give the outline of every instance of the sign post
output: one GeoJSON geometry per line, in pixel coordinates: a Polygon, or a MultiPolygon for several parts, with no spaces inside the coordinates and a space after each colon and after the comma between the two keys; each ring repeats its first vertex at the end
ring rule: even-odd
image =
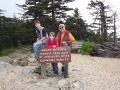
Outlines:
{"type": "Polygon", "coordinates": [[[63,63],[64,67],[64,78],[68,77],[68,63],[71,62],[71,47],[69,46],[62,46],[64,47],[50,48],[41,48],[39,51],[39,56],[38,54],[39,58],[38,59],[39,63],[43,64],[41,66],[41,75],[42,73],[43,77],[47,77],[46,76],[45,72],[46,74],[45,70],[46,70],[44,65],[46,64],[44,63],[63,63]]]}

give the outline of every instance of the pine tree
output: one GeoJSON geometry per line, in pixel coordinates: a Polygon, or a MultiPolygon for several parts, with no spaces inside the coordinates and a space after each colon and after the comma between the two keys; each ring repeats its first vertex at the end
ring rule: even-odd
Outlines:
{"type": "Polygon", "coordinates": [[[52,17],[53,24],[57,18],[65,18],[66,14],[65,12],[70,10],[74,10],[73,9],[68,7],[69,6],[64,5],[67,3],[75,1],[73,0],[26,0],[26,4],[21,6],[25,9],[23,10],[27,10],[25,13],[25,15],[29,15],[34,17],[34,19],[40,18],[38,19],[40,19],[44,17],[44,16],[48,16],[52,17]]]}
{"type": "Polygon", "coordinates": [[[73,17],[71,16],[68,17],[66,21],[66,24],[68,28],[74,35],[76,39],[81,40],[79,39],[87,40],[89,36],[87,29],[87,25],[83,19],[80,13],[78,8],[75,8],[73,15],[73,17]]]}
{"type": "Polygon", "coordinates": [[[94,11],[92,14],[94,17],[95,15],[94,22],[92,25],[92,27],[96,28],[97,32],[98,33],[100,38],[102,42],[107,41],[108,41],[108,32],[107,31],[112,27],[110,25],[113,21],[112,16],[108,16],[108,14],[107,14],[110,8],[109,6],[105,6],[103,2],[101,1],[93,1],[91,0],[90,4],[89,5],[89,9],[93,9],[94,11]]]}

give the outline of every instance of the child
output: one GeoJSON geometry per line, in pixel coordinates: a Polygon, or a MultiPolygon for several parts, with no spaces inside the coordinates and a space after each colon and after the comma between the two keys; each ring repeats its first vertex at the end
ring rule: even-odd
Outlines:
{"type": "MultiPolygon", "coordinates": [[[[54,48],[59,46],[58,41],[55,37],[55,33],[54,32],[50,32],[50,36],[46,42],[46,47],[49,48],[54,48]]],[[[58,64],[56,63],[52,63],[53,70],[55,74],[58,74],[58,64]]]]}

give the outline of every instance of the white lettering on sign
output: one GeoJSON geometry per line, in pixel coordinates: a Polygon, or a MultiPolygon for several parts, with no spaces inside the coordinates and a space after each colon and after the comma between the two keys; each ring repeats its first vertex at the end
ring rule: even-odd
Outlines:
{"type": "Polygon", "coordinates": [[[67,46],[64,47],[50,48],[51,49],[47,48],[43,48],[39,50],[39,62],[44,63],[42,62],[46,63],[57,62],[70,62],[71,60],[71,47],[67,46]]]}

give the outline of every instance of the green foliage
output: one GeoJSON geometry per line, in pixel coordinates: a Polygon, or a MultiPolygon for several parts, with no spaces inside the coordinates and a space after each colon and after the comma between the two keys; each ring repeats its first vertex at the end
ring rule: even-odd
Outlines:
{"type": "Polygon", "coordinates": [[[91,53],[93,49],[94,42],[86,41],[81,41],[83,42],[83,46],[80,50],[81,53],[91,54],[91,53]]]}
{"type": "Polygon", "coordinates": [[[6,49],[2,49],[0,53],[0,56],[5,56],[16,51],[18,49],[16,48],[4,48],[6,49]]]}
{"type": "Polygon", "coordinates": [[[8,18],[4,16],[1,16],[0,19],[0,49],[5,48],[16,47],[20,45],[25,45],[32,44],[34,42],[36,37],[35,36],[35,32],[34,28],[33,24],[34,25],[32,20],[30,21],[26,21],[20,20],[16,18],[8,18]]]}
{"type": "MultiPolygon", "coordinates": [[[[95,41],[97,40],[96,37],[95,33],[89,30],[88,31],[88,27],[86,23],[82,18],[80,14],[78,9],[75,9],[74,12],[73,16],[71,16],[67,18],[64,17],[66,17],[66,11],[72,10],[72,8],[67,7],[66,4],[67,3],[74,1],[74,0],[38,0],[28,0],[26,1],[30,1],[24,5],[20,6],[26,10],[26,13],[22,16],[27,15],[29,15],[34,17],[34,18],[33,20],[29,19],[24,20],[20,20],[14,17],[15,18],[8,18],[4,16],[0,16],[0,50],[2,50],[2,48],[9,48],[13,47],[14,48],[23,45],[32,45],[36,39],[34,21],[34,19],[36,19],[36,18],[40,20],[42,25],[43,26],[47,28],[48,33],[52,31],[56,33],[57,34],[59,30],[58,28],[60,23],[64,23],[63,22],[59,20],[62,18],[62,19],[65,18],[66,22],[65,20],[65,24],[67,28],[74,36],[76,40],[88,40],[95,41]]],[[[89,53],[90,51],[87,45],[87,49],[89,53]]],[[[87,50],[83,50],[78,50],[82,52],[87,50]]],[[[33,50],[32,51],[33,53],[33,50]]]]}
{"type": "Polygon", "coordinates": [[[89,54],[90,55],[93,49],[94,42],[88,41],[80,41],[83,43],[83,47],[79,49],[72,49],[72,53],[78,53],[85,54],[89,54]]]}
{"type": "Polygon", "coordinates": [[[69,16],[66,21],[65,23],[68,29],[74,36],[76,40],[86,40],[97,41],[96,38],[96,36],[94,32],[88,29],[88,27],[86,23],[82,18],[80,14],[78,9],[76,8],[74,11],[74,12],[73,16],[69,16]]]}
{"type": "Polygon", "coordinates": [[[57,17],[58,18],[64,18],[66,16],[65,12],[73,9],[71,8],[70,8],[66,5],[64,4],[75,1],[76,0],[54,0],[56,1],[52,0],[27,0],[25,5],[17,5],[23,8],[25,10],[26,10],[25,14],[23,15],[29,15],[33,17],[34,19],[38,19],[39,17],[40,20],[47,16],[48,16],[52,17],[52,20],[55,21],[57,17]]]}
{"type": "Polygon", "coordinates": [[[31,53],[34,53],[34,50],[32,46],[30,49],[31,53]]]}
{"type": "Polygon", "coordinates": [[[81,53],[80,52],[79,53],[80,49],[72,49],[71,52],[77,54],[81,53]]]}

